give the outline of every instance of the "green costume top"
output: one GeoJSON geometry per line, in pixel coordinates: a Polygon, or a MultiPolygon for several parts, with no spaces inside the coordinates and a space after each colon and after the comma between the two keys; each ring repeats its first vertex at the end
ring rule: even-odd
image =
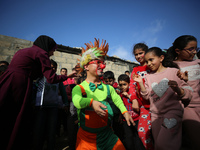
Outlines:
{"type": "MultiPolygon", "coordinates": [[[[101,90],[97,88],[96,89],[94,92],[91,91],[89,87],[89,83],[87,81],[83,81],[81,84],[84,88],[87,95],[87,97],[82,97],[82,94],[81,89],[78,85],[73,88],[72,93],[72,100],[74,104],[74,106],[78,109],[78,113],[79,115],[79,110],[84,108],[89,107],[92,98],[94,99],[92,100],[100,101],[104,101],[107,97],[107,89],[106,85],[102,83],[103,87],[103,89],[101,90]]],[[[113,87],[109,85],[111,98],[116,106],[120,109],[121,113],[123,113],[128,110],[126,108],[124,105],[123,101],[122,101],[120,96],[118,95],[113,87]]]]}

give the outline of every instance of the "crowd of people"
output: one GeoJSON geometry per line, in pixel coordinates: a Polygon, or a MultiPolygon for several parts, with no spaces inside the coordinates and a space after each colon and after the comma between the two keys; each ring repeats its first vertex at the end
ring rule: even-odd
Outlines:
{"type": "Polygon", "coordinates": [[[54,60],[50,59],[57,47],[56,42],[51,37],[44,35],[40,35],[34,42],[32,47],[19,50],[13,57],[10,63],[4,61],[0,61],[0,115],[1,122],[0,127],[0,149],[4,150],[21,149],[44,150],[42,149],[55,150],[56,138],[60,136],[61,125],[63,126],[64,134],[68,139],[69,149],[74,150],[90,149],[91,150],[152,150],[178,150],[182,149],[191,150],[196,150],[200,148],[200,141],[198,135],[200,135],[200,67],[199,50],[197,46],[197,40],[194,36],[188,35],[184,35],[177,37],[167,49],[163,50],[158,47],[149,47],[144,43],[138,43],[133,46],[133,54],[139,65],[133,68],[132,73],[128,70],[123,73],[116,79],[113,71],[103,71],[106,66],[105,61],[109,47],[108,43],[95,38],[94,44],[85,42],[86,48],[82,48],[82,53],[80,61],[71,71],[72,73],[68,75],[68,68],[60,68],[60,75],[56,74],[57,68],[57,64],[54,60]]]}

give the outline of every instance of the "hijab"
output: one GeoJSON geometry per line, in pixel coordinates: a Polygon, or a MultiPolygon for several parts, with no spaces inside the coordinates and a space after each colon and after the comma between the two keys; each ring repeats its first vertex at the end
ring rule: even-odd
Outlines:
{"type": "Polygon", "coordinates": [[[55,52],[55,50],[57,47],[57,46],[56,42],[52,38],[45,35],[43,35],[39,36],[34,42],[33,45],[35,45],[39,47],[47,52],[54,50],[55,52]]]}

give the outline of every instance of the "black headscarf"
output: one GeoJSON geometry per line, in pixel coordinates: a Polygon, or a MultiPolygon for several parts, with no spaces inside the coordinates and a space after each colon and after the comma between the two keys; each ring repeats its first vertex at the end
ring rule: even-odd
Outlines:
{"type": "Polygon", "coordinates": [[[47,52],[52,51],[50,50],[54,50],[58,47],[57,46],[56,42],[52,38],[45,35],[43,35],[39,36],[34,42],[33,45],[35,45],[41,48],[47,52]]]}

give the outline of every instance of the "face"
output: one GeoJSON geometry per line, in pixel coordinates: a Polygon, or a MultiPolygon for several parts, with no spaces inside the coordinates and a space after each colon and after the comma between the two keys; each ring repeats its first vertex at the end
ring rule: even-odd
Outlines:
{"type": "Polygon", "coordinates": [[[162,66],[162,62],[164,58],[164,57],[162,54],[160,57],[155,55],[154,52],[148,52],[147,54],[146,52],[145,59],[146,63],[150,70],[154,72],[158,71],[161,67],[162,66]]]}
{"type": "Polygon", "coordinates": [[[107,84],[113,86],[114,82],[114,79],[104,79],[105,84],[107,84]]]}
{"type": "Polygon", "coordinates": [[[49,57],[54,55],[55,50],[51,50],[50,52],[49,50],[49,57]]]}
{"type": "Polygon", "coordinates": [[[134,53],[135,57],[136,60],[140,63],[144,63],[145,61],[144,57],[145,53],[145,50],[144,52],[141,48],[139,49],[135,49],[134,53]]]}
{"type": "Polygon", "coordinates": [[[103,74],[103,70],[105,67],[105,63],[103,58],[99,59],[97,59],[89,62],[85,67],[86,71],[87,69],[91,75],[96,76],[102,76],[103,74]]]}
{"type": "Polygon", "coordinates": [[[125,81],[119,81],[119,85],[120,89],[122,92],[126,92],[127,91],[129,87],[129,83],[125,81]]]}
{"type": "Polygon", "coordinates": [[[60,71],[61,76],[62,75],[67,75],[67,70],[63,69],[60,71]]]}
{"type": "Polygon", "coordinates": [[[178,55],[177,60],[182,61],[187,60],[185,61],[189,60],[193,60],[193,58],[197,52],[196,50],[197,46],[197,42],[195,41],[190,41],[183,50],[175,49],[177,50],[175,50],[178,55]]]}

